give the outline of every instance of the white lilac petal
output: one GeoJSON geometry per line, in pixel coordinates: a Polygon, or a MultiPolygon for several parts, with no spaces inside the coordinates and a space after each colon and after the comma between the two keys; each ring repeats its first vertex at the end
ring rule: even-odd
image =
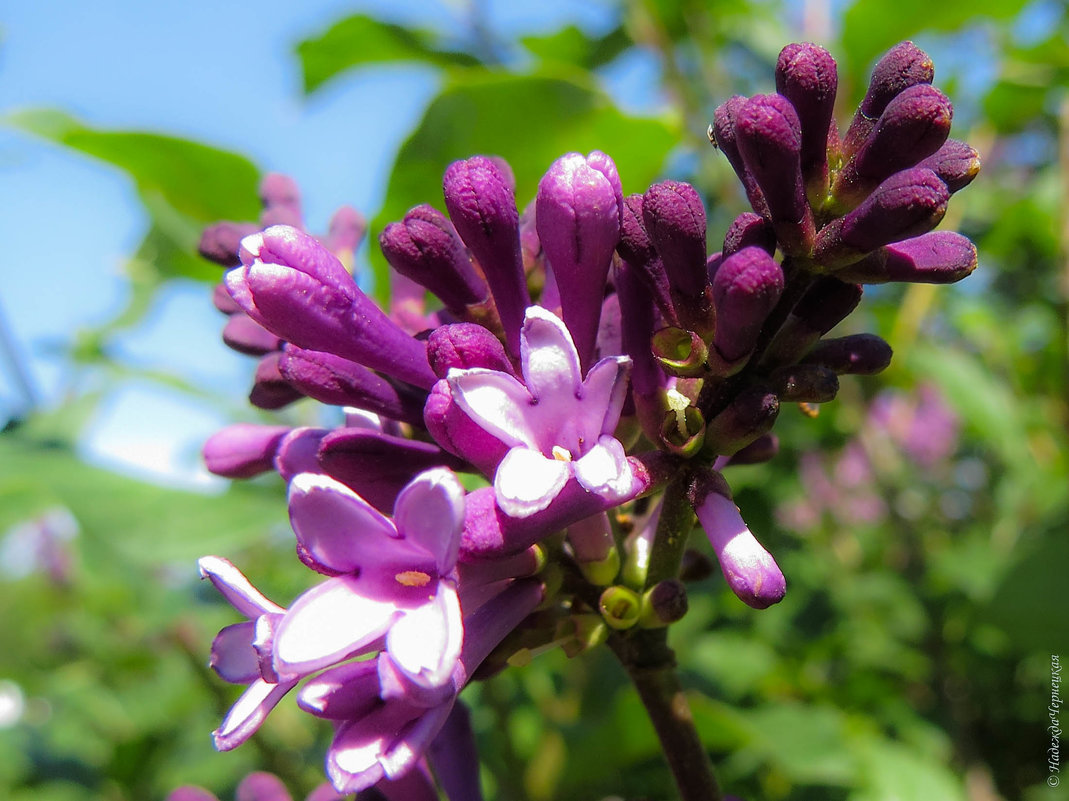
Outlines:
{"type": "Polygon", "coordinates": [[[622,445],[619,441],[609,435],[602,435],[595,446],[574,464],[574,473],[578,482],[587,490],[609,500],[623,499],[630,494],[633,481],[633,474],[622,445]]]}
{"type": "Polygon", "coordinates": [[[217,750],[228,751],[242,744],[256,731],[283,696],[296,685],[295,681],[273,684],[257,678],[246,690],[235,703],[223,721],[220,727],[212,733],[214,744],[217,750]]]}
{"type": "Polygon", "coordinates": [[[427,555],[400,538],[393,523],[348,487],[328,476],[302,472],[291,481],[289,491],[289,512],[292,525],[303,552],[315,562],[337,573],[353,573],[358,570],[380,572],[397,565],[424,563],[427,555]]]}
{"type": "MultiPolygon", "coordinates": [[[[338,729],[327,753],[327,772],[336,789],[343,794],[355,793],[374,785],[386,775],[384,761],[387,753],[403,735],[411,723],[427,711],[423,708],[414,706],[403,701],[393,701],[381,704],[365,715],[345,722],[338,729]]],[[[412,759],[405,767],[410,767],[416,760],[412,759]]],[[[394,776],[400,775],[404,770],[394,772],[394,776]]]]}
{"type": "Polygon", "coordinates": [[[394,522],[398,531],[408,542],[418,545],[434,557],[440,576],[450,572],[455,566],[464,523],[465,491],[454,474],[449,469],[437,468],[422,472],[402,490],[395,505],[394,522]]]}
{"type": "Polygon", "coordinates": [[[495,498],[499,507],[509,516],[520,518],[529,516],[546,508],[558,495],[571,475],[571,463],[542,455],[539,451],[516,446],[508,452],[498,467],[494,482],[495,498]]]}
{"type": "Polygon", "coordinates": [[[583,406],[590,411],[586,413],[598,417],[597,424],[588,430],[600,434],[612,434],[618,422],[626,396],[628,380],[632,363],[630,358],[625,356],[603,358],[590,369],[583,384],[583,406]]]}
{"type": "Polygon", "coordinates": [[[465,370],[450,369],[447,378],[454,400],[460,408],[482,428],[510,446],[525,445],[529,447],[538,447],[538,437],[529,411],[532,407],[532,398],[526,387],[515,378],[505,373],[482,368],[473,368],[465,370]]]}
{"type": "Polygon", "coordinates": [[[422,757],[446,721],[455,701],[455,694],[448,701],[427,710],[403,729],[398,737],[383,754],[380,760],[386,776],[392,779],[398,778],[411,770],[422,757]]]}
{"type": "Polygon", "coordinates": [[[464,627],[456,588],[451,582],[442,581],[433,600],[422,606],[407,612],[389,631],[386,642],[386,651],[390,660],[414,682],[424,687],[440,687],[449,682],[463,643],[464,627]]]}
{"type": "Polygon", "coordinates": [[[556,315],[538,306],[528,307],[521,333],[521,362],[524,379],[531,396],[540,401],[565,395],[573,397],[580,391],[582,382],[579,357],[568,329],[556,315]]]}
{"type": "Polygon", "coordinates": [[[355,577],[346,575],[328,579],[299,597],[282,620],[275,634],[274,666],[280,677],[295,678],[329,666],[356,654],[382,637],[403,612],[391,599],[368,597],[370,588],[355,577]]]}
{"type": "Polygon", "coordinates": [[[253,645],[256,624],[252,621],[244,621],[223,628],[213,640],[209,665],[225,681],[236,684],[248,684],[260,678],[259,660],[253,645]]]}
{"type": "Polygon", "coordinates": [[[202,578],[207,578],[234,608],[252,620],[263,613],[280,613],[286,611],[269,600],[253,586],[243,574],[228,560],[214,556],[206,556],[197,561],[202,578]]]}

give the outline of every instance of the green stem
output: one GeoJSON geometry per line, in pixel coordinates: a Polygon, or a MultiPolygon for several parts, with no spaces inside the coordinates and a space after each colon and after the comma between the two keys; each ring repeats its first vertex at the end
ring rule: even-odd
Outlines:
{"type": "Polygon", "coordinates": [[[694,520],[694,514],[687,498],[688,473],[683,472],[671,480],[665,488],[660,516],[651,552],[645,585],[647,589],[664,580],[678,577],[683,555],[694,520]]]}
{"type": "Polygon", "coordinates": [[[682,801],[722,801],[722,795],[714,774],[712,764],[700,740],[689,705],[676,673],[674,652],[667,646],[667,629],[648,629],[613,635],[608,642],[634,684],[658,737],[682,801]]]}

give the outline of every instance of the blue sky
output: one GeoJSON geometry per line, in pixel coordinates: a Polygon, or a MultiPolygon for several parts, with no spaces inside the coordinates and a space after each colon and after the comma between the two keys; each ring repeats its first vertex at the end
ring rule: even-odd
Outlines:
{"type": "MultiPolygon", "coordinates": [[[[387,3],[312,1],[140,3],[135,0],[98,0],[91,4],[46,0],[6,4],[0,14],[0,112],[28,107],[59,107],[98,127],[161,131],[244,153],[265,170],[285,171],[301,183],[309,227],[323,228],[335,207],[347,202],[371,215],[379,205],[396,149],[436,89],[434,72],[414,65],[364,71],[334,81],[311,99],[302,98],[293,45],[354,10],[387,8],[388,17],[455,31],[463,24],[464,4],[409,0],[387,3]]],[[[57,354],[79,328],[103,322],[121,308],[126,290],[121,267],[145,231],[146,219],[129,179],[112,168],[0,127],[0,238],[4,243],[0,306],[43,406],[59,405],[73,377],[57,354]]],[[[122,357],[132,363],[171,369],[231,402],[230,408],[194,400],[145,384],[130,384],[111,394],[91,424],[83,449],[92,460],[166,480],[204,481],[197,456],[198,444],[243,404],[252,362],[228,351],[219,340],[221,318],[211,309],[204,286],[177,286],[163,296],[147,322],[122,342],[122,357]]],[[[548,30],[568,20],[597,31],[607,23],[607,4],[543,0],[537,4],[487,3],[492,28],[505,33],[548,30]]],[[[17,411],[22,401],[8,363],[0,362],[0,415],[17,411]]]]}

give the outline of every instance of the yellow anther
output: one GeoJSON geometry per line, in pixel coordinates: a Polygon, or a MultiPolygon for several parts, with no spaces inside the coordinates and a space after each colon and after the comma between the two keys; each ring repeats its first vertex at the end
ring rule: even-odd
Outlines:
{"type": "Polygon", "coordinates": [[[572,455],[570,451],[559,445],[555,445],[552,449],[552,454],[554,459],[560,461],[568,462],[572,461],[572,455]]]}
{"type": "Polygon", "coordinates": [[[421,571],[404,571],[395,575],[395,580],[402,585],[408,587],[422,587],[427,585],[431,579],[429,575],[421,571]]]}

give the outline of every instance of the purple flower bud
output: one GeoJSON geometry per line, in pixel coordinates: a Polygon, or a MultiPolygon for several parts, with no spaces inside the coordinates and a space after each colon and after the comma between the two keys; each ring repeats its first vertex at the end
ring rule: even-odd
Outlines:
{"type": "Polygon", "coordinates": [[[279,337],[300,347],[334,353],[424,388],[430,388],[435,378],[427,363],[425,345],[411,337],[390,321],[356,285],[340,261],[313,238],[291,227],[278,226],[246,238],[242,244],[243,267],[227,273],[226,282],[231,295],[252,318],[279,337]]]}
{"type": "Polygon", "coordinates": [[[261,223],[264,228],[275,225],[290,225],[301,229],[303,219],[301,207],[299,187],[291,177],[278,173],[267,173],[260,184],[260,197],[264,208],[261,217],[261,223]]]}
{"type": "Polygon", "coordinates": [[[262,357],[256,368],[253,387],[249,396],[250,403],[259,408],[267,410],[273,410],[282,408],[304,397],[302,393],[290,384],[282,375],[279,368],[280,352],[275,351],[262,357]]]}
{"type": "Polygon", "coordinates": [[[255,772],[246,776],[239,784],[235,792],[235,801],[292,801],[292,798],[285,786],[278,777],[266,772],[255,772]]]}
{"type": "Polygon", "coordinates": [[[802,132],[801,159],[802,174],[807,187],[812,187],[812,195],[821,196],[826,186],[828,171],[827,147],[837,89],[837,64],[825,48],[809,43],[787,45],[780,53],[776,67],[776,91],[788,99],[798,114],[802,132]]]}
{"type": "Polygon", "coordinates": [[[724,259],[716,273],[712,287],[714,304],[716,311],[716,329],[713,343],[722,358],[731,363],[743,358],[752,350],[766,318],[778,301],[784,286],[784,278],[781,266],[761,247],[748,247],[724,259]]]}
{"type": "Polygon", "coordinates": [[[284,481],[288,482],[295,476],[303,472],[322,473],[323,469],[318,458],[318,450],[323,437],[329,432],[325,429],[308,427],[294,428],[281,439],[274,460],[275,468],[284,481]]]}
{"type": "Polygon", "coordinates": [[[511,183],[494,160],[480,155],[469,159],[455,162],[447,168],[443,181],[445,201],[450,217],[458,232],[477,260],[490,287],[505,333],[509,352],[517,356],[519,352],[519,334],[526,308],[530,305],[520,246],[518,212],[511,183]]]}
{"type": "Polygon", "coordinates": [[[747,247],[754,246],[763,248],[769,255],[774,255],[777,245],[775,232],[770,223],[764,218],[753,212],[746,212],[735,218],[725,235],[721,257],[726,258],[747,247]]]}
{"type": "Polygon", "coordinates": [[[621,257],[635,269],[635,275],[640,278],[652,294],[666,321],[672,324],[678,324],[678,319],[672,302],[668,279],[664,266],[651,242],[643,220],[644,196],[640,194],[634,194],[627,197],[624,202],[622,218],[621,239],[617,249],[621,257]]]}
{"type": "Polygon", "coordinates": [[[390,317],[404,332],[415,335],[420,333],[435,325],[426,313],[426,288],[396,270],[389,273],[390,290],[389,309],[390,317]]]}
{"type": "Polygon", "coordinates": [[[643,627],[657,627],[669,625],[683,619],[689,607],[686,588],[682,581],[675,579],[669,579],[659,582],[644,593],[642,601],[642,610],[639,625],[643,627]]]}
{"type": "Polygon", "coordinates": [[[429,433],[442,448],[472,464],[487,476],[493,476],[498,466],[509,450],[509,446],[495,437],[474,421],[457,405],[452,396],[452,390],[445,378],[435,383],[424,407],[424,421],[429,433]]]}
{"type": "Polygon", "coordinates": [[[427,340],[428,361],[438,378],[444,378],[450,369],[484,368],[514,374],[513,368],[500,341],[488,329],[473,323],[454,323],[437,328],[429,336],[427,340]]]}
{"type": "Polygon", "coordinates": [[[761,189],[753,174],[746,165],[740,151],[737,139],[737,118],[742,107],[747,103],[748,99],[737,94],[716,108],[714,115],[714,121],[708,131],[710,140],[727,158],[743,186],[753,210],[761,216],[768,216],[769,210],[761,189]]]}
{"type": "Polygon", "coordinates": [[[223,314],[230,315],[241,311],[241,308],[230,295],[224,283],[220,283],[213,287],[212,296],[212,302],[214,307],[223,314]]]}
{"type": "Polygon", "coordinates": [[[780,244],[788,253],[805,253],[811,248],[814,234],[814,222],[807,200],[801,169],[802,132],[798,115],[788,99],[778,94],[754,96],[739,109],[736,127],[737,144],[746,166],[761,188],[780,244]]]}
{"type": "Polygon", "coordinates": [[[838,269],[858,261],[865,255],[883,245],[927,233],[940,221],[945,213],[950,195],[946,185],[930,170],[923,168],[912,168],[895,174],[886,180],[855,210],[824,227],[818,235],[813,257],[816,262],[830,269],[838,269]]]}
{"type": "Polygon", "coordinates": [[[928,56],[911,42],[905,41],[892,48],[878,61],[873,70],[866,95],[859,107],[844,138],[843,145],[844,158],[850,158],[866,139],[890,101],[908,87],[919,84],[930,84],[934,77],[934,64],[928,56]]]}
{"type": "MultiPolygon", "coordinates": [[[[694,307],[700,304],[707,286],[706,259],[706,215],[700,196],[689,183],[666,181],[650,187],[645,194],[642,211],[644,224],[651,241],[662,261],[673,293],[673,301],[694,307]]],[[[700,310],[691,307],[691,314],[700,314],[700,310]]]]}
{"type": "Polygon", "coordinates": [[[403,392],[386,380],[362,365],[332,354],[303,349],[288,344],[280,357],[279,370],[284,378],[305,395],[326,404],[357,407],[389,418],[414,424],[422,427],[424,394],[403,392]]]}
{"type": "Polygon", "coordinates": [[[978,261],[976,247],[969,239],[955,232],[945,231],[935,231],[883,247],[837,273],[841,279],[862,283],[875,284],[893,281],[944,284],[954,283],[966,277],[976,268],[978,261]]]}
{"type": "Polygon", "coordinates": [[[396,437],[365,429],[336,429],[323,437],[318,450],[318,459],[324,471],[350,488],[367,501],[381,510],[391,511],[399,493],[416,475],[430,468],[445,466],[458,469],[463,466],[454,458],[433,444],[396,437]]]}
{"type": "Polygon", "coordinates": [[[409,210],[402,222],[388,224],[379,238],[383,254],[396,271],[428,289],[442,300],[446,307],[460,314],[467,306],[485,301],[489,291],[485,283],[476,273],[466,249],[449,220],[427,204],[409,210]]]}
{"type": "Polygon", "coordinates": [[[851,161],[846,164],[837,177],[833,190],[836,200],[847,207],[852,207],[867,195],[882,181],[898,171],[911,167],[939,150],[949,135],[953,112],[952,105],[947,97],[937,89],[927,84],[919,84],[906,89],[889,103],[869,136],[860,146],[851,161]]]}
{"type": "Polygon", "coordinates": [[[254,356],[261,356],[279,350],[282,345],[282,340],[278,337],[264,328],[239,309],[236,313],[231,314],[223,330],[222,335],[223,342],[232,349],[243,354],[254,356]]]}
{"type": "Polygon", "coordinates": [[[716,569],[716,565],[711,558],[704,553],[692,548],[688,548],[684,552],[679,574],[679,580],[688,583],[702,581],[712,576],[716,569]]]}
{"type": "Polygon", "coordinates": [[[773,371],[769,377],[781,402],[814,403],[825,403],[834,399],[838,392],[839,382],[835,371],[818,362],[784,367],[773,371]]]}
{"type": "Polygon", "coordinates": [[[234,267],[241,263],[238,254],[241,240],[245,237],[260,230],[260,226],[250,223],[218,222],[205,228],[201,235],[197,248],[199,255],[208,260],[225,267],[234,267]]]}
{"type": "Polygon", "coordinates": [[[328,231],[323,240],[324,245],[332,252],[336,254],[352,273],[351,261],[353,252],[357,249],[367,230],[367,222],[363,215],[350,206],[343,206],[334,213],[329,224],[328,231]]]}
{"type": "Polygon", "coordinates": [[[978,152],[965,143],[957,140],[949,139],[941,148],[932,155],[920,162],[917,166],[931,169],[946,184],[951,193],[959,191],[970,183],[980,171],[981,161],[978,152]]]}
{"type": "Polygon", "coordinates": [[[271,426],[242,423],[226,427],[209,438],[203,447],[203,457],[208,470],[214,474],[229,478],[249,478],[273,469],[273,460],[280,441],[291,430],[286,426],[271,426]]]}
{"type": "Polygon", "coordinates": [[[614,250],[620,238],[623,199],[616,167],[605,154],[595,151],[585,158],[577,153],[570,153],[555,161],[540,182],[536,203],[537,229],[542,248],[552,269],[560,294],[562,316],[572,336],[584,368],[588,367],[594,351],[606,279],[614,250]]]}
{"type": "Polygon", "coordinates": [[[731,497],[730,491],[720,475],[711,471],[699,477],[692,490],[692,502],[700,523],[708,536],[729,586],[738,598],[755,609],[763,609],[782,600],[786,591],[785,578],[772,556],[761,545],[747,527],[731,497]]]}
{"type": "Polygon", "coordinates": [[[847,283],[826,275],[814,282],[794,307],[784,324],[776,334],[765,351],[762,363],[772,365],[792,364],[804,355],[821,337],[849,315],[857,306],[862,296],[862,287],[857,284],[847,283]]]}
{"type": "Polygon", "coordinates": [[[464,703],[457,701],[438,734],[428,748],[427,755],[438,783],[448,799],[478,801],[482,799],[479,771],[479,760],[470,713],[464,703]]]}
{"type": "Polygon", "coordinates": [[[843,337],[821,340],[803,359],[803,364],[819,365],[833,371],[837,374],[849,374],[872,375],[881,372],[889,365],[892,357],[892,350],[889,344],[875,334],[863,333],[843,337]]]}
{"type": "Polygon", "coordinates": [[[740,392],[728,406],[707,422],[706,426],[704,450],[710,453],[730,455],[735,453],[768,432],[774,424],[780,408],[779,400],[775,394],[757,387],[740,392]]]}
{"type": "Polygon", "coordinates": [[[775,434],[767,434],[758,438],[726,459],[724,466],[734,466],[765,463],[771,459],[779,453],[779,441],[775,434]]]}

